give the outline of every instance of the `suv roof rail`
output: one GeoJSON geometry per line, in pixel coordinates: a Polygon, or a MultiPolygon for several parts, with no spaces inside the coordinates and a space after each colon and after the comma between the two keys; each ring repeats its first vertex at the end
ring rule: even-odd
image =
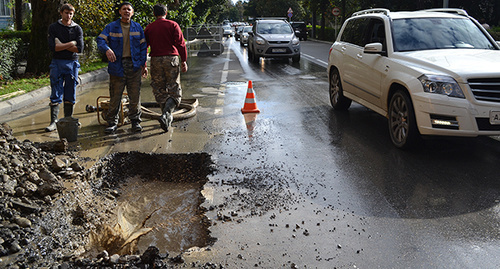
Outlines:
{"type": "Polygon", "coordinates": [[[390,11],[390,10],[382,8],[374,8],[376,9],[371,9],[363,10],[353,13],[351,17],[367,14],[382,13],[385,15],[389,15],[390,11]]]}
{"type": "Polygon", "coordinates": [[[436,8],[432,9],[428,9],[424,10],[421,11],[430,12],[442,12],[456,14],[466,16],[468,16],[468,14],[464,9],[452,8],[436,8]]]}
{"type": "Polygon", "coordinates": [[[255,18],[255,20],[288,20],[287,18],[283,17],[262,17],[258,18],[255,18]]]}

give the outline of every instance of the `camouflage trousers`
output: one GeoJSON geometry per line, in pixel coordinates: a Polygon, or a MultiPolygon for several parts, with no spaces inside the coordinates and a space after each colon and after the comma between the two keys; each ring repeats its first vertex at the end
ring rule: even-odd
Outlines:
{"type": "Polygon", "coordinates": [[[172,98],[178,106],[181,100],[182,92],[180,81],[180,56],[156,56],[151,58],[151,68],[150,72],[151,76],[151,85],[153,93],[157,102],[161,105],[165,104],[165,103],[168,98],[172,98]]]}
{"type": "Polygon", "coordinates": [[[128,118],[132,121],[136,121],[141,122],[141,115],[142,113],[140,105],[141,101],[140,102],[141,76],[142,70],[139,68],[138,70],[134,70],[133,63],[130,58],[124,58],[122,61],[124,72],[124,77],[121,77],[110,75],[109,91],[110,95],[110,107],[107,116],[107,121],[110,126],[118,124],[119,118],[119,112],[123,93],[126,87],[129,100],[129,107],[128,118]]]}

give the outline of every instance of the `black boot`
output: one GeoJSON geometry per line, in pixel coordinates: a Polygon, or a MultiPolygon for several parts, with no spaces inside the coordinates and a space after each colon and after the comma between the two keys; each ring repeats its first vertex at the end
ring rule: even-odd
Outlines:
{"type": "Polygon", "coordinates": [[[74,104],[70,103],[64,103],[64,117],[71,117],[73,114],[74,104]]]}
{"type": "Polygon", "coordinates": [[[116,123],[113,124],[109,124],[108,122],[108,127],[103,131],[107,134],[112,134],[116,132],[117,128],[118,127],[116,123]]]}
{"type": "Polygon", "coordinates": [[[162,114],[158,120],[162,129],[166,132],[168,132],[168,130],[173,120],[173,116],[172,114],[174,110],[177,106],[177,103],[171,98],[169,98],[163,106],[162,113],[162,114]]]}
{"type": "Polygon", "coordinates": [[[140,126],[140,121],[138,120],[132,120],[131,123],[131,128],[133,132],[141,132],[143,129],[141,125],[140,126]]]}
{"type": "Polygon", "coordinates": [[[57,127],[56,124],[58,120],[58,116],[60,108],[58,103],[51,103],[50,106],[50,121],[51,119],[49,126],[45,128],[46,133],[47,132],[51,132],[55,130],[56,130],[57,127]]]}

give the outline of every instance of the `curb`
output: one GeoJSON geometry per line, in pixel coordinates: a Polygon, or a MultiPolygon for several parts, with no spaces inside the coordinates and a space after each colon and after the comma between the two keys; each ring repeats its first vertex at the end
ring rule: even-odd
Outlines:
{"type": "MultiPolygon", "coordinates": [[[[0,115],[4,115],[10,113],[28,106],[33,103],[50,97],[51,91],[51,86],[46,86],[41,88],[25,94],[0,102],[0,115]]],[[[84,85],[92,82],[101,81],[108,79],[107,68],[103,68],[98,70],[83,74],[79,76],[80,80],[80,85],[77,87],[76,92],[80,92],[84,90],[84,85]]]]}
{"type": "Polygon", "coordinates": [[[327,41],[314,38],[308,37],[308,40],[320,43],[330,44],[330,45],[334,43],[334,41],[327,41]]]}

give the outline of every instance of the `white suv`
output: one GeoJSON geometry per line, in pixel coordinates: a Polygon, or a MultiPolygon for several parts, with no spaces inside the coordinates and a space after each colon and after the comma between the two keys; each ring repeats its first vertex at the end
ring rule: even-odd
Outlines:
{"type": "Polygon", "coordinates": [[[422,135],[466,136],[491,135],[500,135],[500,46],[478,22],[461,9],[437,9],[409,12],[391,12],[386,9],[371,9],[354,13],[343,25],[338,37],[330,49],[328,70],[330,102],[336,110],[347,110],[353,100],[388,118],[390,137],[397,148],[406,148],[415,145],[422,135]]]}

